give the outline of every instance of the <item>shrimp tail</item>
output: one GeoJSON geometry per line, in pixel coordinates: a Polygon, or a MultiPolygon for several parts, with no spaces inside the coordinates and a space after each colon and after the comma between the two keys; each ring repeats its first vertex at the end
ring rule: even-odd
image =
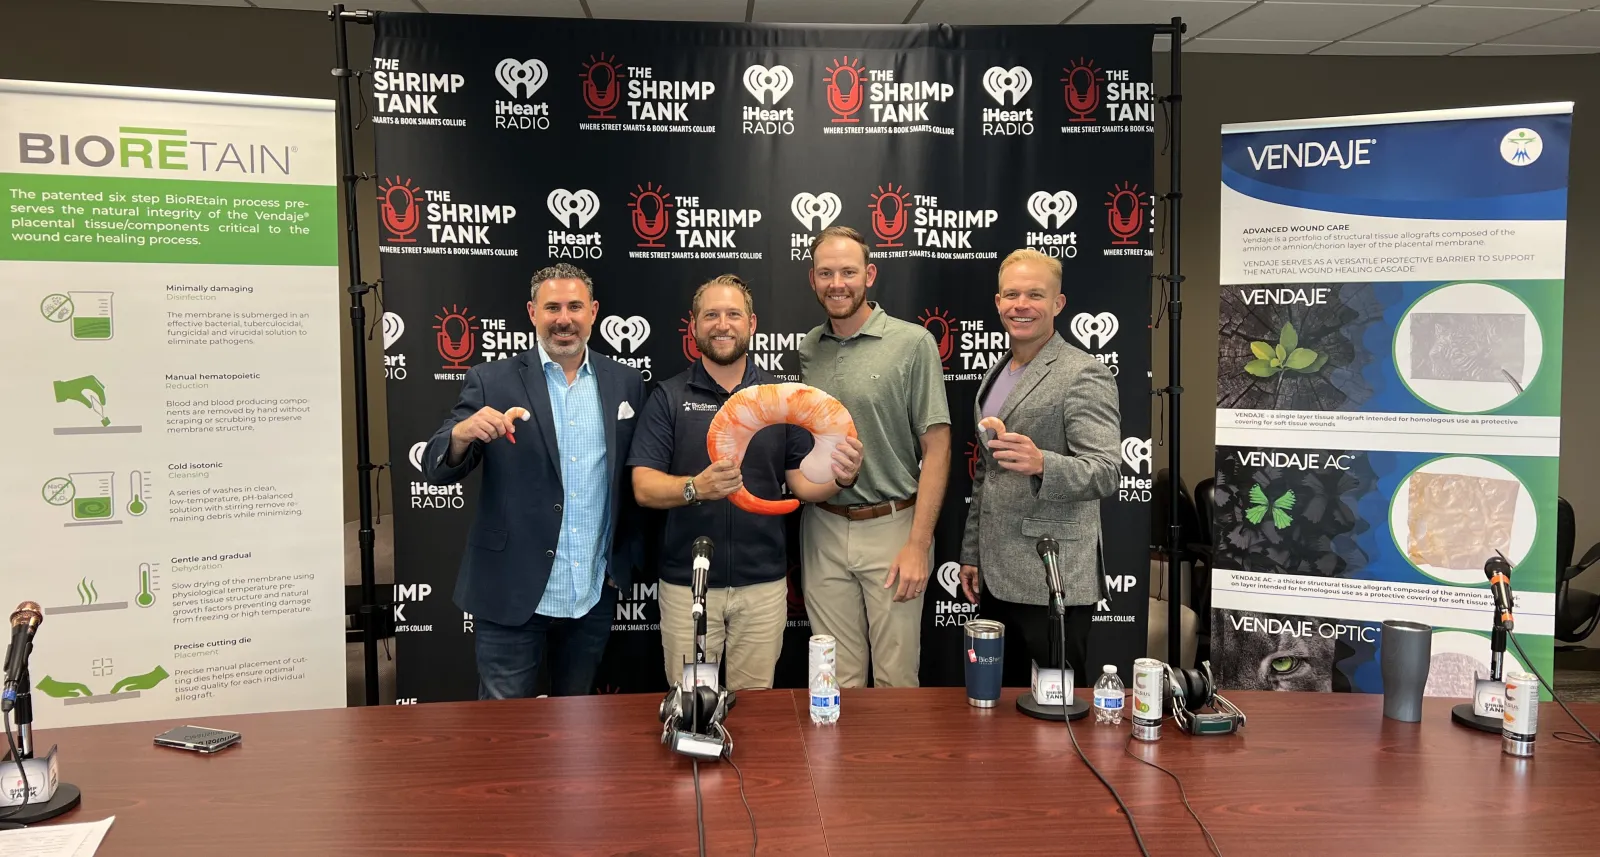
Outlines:
{"type": "Polygon", "coordinates": [[[777,501],[768,500],[757,497],[742,487],[729,496],[729,500],[737,507],[752,514],[771,515],[782,515],[790,513],[799,507],[799,501],[792,499],[777,501]]]}

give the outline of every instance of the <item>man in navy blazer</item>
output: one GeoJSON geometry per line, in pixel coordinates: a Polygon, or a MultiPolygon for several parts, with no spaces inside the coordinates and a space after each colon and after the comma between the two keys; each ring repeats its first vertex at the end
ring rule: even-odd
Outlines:
{"type": "Polygon", "coordinates": [[[598,307],[591,278],[575,266],[557,263],[534,274],[528,311],[536,331],[537,346],[510,358],[470,368],[452,414],[430,440],[423,454],[424,477],[432,484],[455,484],[481,464],[482,484],[454,595],[455,604],[473,615],[480,699],[532,697],[541,664],[548,663],[551,696],[589,694],[609,635],[619,590],[629,587],[642,558],[642,541],[625,462],[645,399],[641,373],[586,348],[598,307]]]}

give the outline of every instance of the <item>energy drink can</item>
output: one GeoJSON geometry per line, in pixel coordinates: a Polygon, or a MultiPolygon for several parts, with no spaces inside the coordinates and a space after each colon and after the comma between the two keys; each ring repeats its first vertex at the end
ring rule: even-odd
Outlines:
{"type": "Polygon", "coordinates": [[[1153,658],[1139,658],[1133,663],[1133,693],[1132,732],[1134,738],[1144,741],[1154,741],[1159,740],[1162,722],[1162,709],[1165,680],[1165,669],[1163,663],[1153,658]]]}
{"type": "Polygon", "coordinates": [[[1521,757],[1534,755],[1539,699],[1539,686],[1537,677],[1530,673],[1507,670],[1504,675],[1505,687],[1502,738],[1502,748],[1505,753],[1521,757]]]}

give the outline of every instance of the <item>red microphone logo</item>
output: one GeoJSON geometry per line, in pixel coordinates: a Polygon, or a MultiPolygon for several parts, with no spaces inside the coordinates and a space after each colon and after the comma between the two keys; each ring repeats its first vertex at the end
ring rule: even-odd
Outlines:
{"type": "Polygon", "coordinates": [[[1116,238],[1111,244],[1116,245],[1135,245],[1139,242],[1134,237],[1143,229],[1145,209],[1148,203],[1138,192],[1138,185],[1126,182],[1115,187],[1109,192],[1107,201],[1109,229],[1116,238]]]}
{"type": "Polygon", "coordinates": [[[828,73],[825,77],[827,101],[829,108],[837,114],[834,123],[857,123],[861,120],[854,117],[864,103],[864,91],[862,85],[862,71],[859,59],[853,60],[846,56],[842,59],[836,59],[833,64],[826,69],[828,73]]]}
{"type": "Polygon", "coordinates": [[[943,368],[948,371],[948,362],[954,351],[955,339],[954,334],[955,320],[940,308],[936,307],[931,312],[926,310],[918,318],[919,322],[934,336],[943,368]]]}
{"type": "Polygon", "coordinates": [[[871,220],[873,231],[880,240],[876,246],[883,248],[902,247],[898,240],[905,233],[908,223],[906,210],[907,196],[903,186],[897,186],[890,182],[887,187],[879,185],[877,193],[871,196],[872,204],[869,208],[872,212],[871,220]]]}
{"type": "Polygon", "coordinates": [[[476,316],[471,316],[469,308],[452,306],[447,309],[441,307],[441,314],[434,315],[438,323],[432,327],[438,332],[436,339],[439,354],[446,362],[445,369],[464,370],[470,368],[463,364],[474,354],[476,343],[473,335],[479,328],[476,316]]]}
{"type": "Polygon", "coordinates": [[[681,340],[682,351],[687,361],[691,363],[699,361],[702,356],[695,339],[693,320],[689,317],[680,318],[682,326],[678,329],[682,335],[681,340]]]}
{"type": "Polygon", "coordinates": [[[584,64],[582,77],[582,95],[586,104],[593,113],[587,117],[590,119],[609,119],[616,118],[608,112],[616,107],[620,100],[620,90],[615,56],[608,56],[603,53],[597,58],[591,56],[588,62],[584,64]]]}
{"type": "Polygon", "coordinates": [[[1065,102],[1068,110],[1075,115],[1068,121],[1077,122],[1093,122],[1098,120],[1091,114],[1099,107],[1101,96],[1101,85],[1104,79],[1103,71],[1095,67],[1094,62],[1080,58],[1075,64],[1064,69],[1066,76],[1061,80],[1065,83],[1064,92],[1065,102]]]}
{"type": "Polygon", "coordinates": [[[388,240],[393,243],[415,243],[415,239],[409,237],[421,224],[421,212],[415,200],[420,189],[411,187],[410,180],[397,176],[393,179],[384,179],[379,196],[381,220],[386,230],[390,233],[388,240]]]}
{"type": "Polygon", "coordinates": [[[975,481],[977,469],[979,461],[979,452],[976,441],[968,441],[966,454],[967,460],[967,468],[969,477],[969,481],[975,481]]]}
{"type": "Polygon", "coordinates": [[[662,248],[666,246],[659,241],[667,233],[670,224],[668,210],[675,206],[670,200],[671,194],[664,192],[662,187],[648,183],[643,186],[636,186],[636,191],[630,194],[629,208],[633,211],[631,218],[632,227],[642,242],[636,246],[648,248],[662,248]]]}

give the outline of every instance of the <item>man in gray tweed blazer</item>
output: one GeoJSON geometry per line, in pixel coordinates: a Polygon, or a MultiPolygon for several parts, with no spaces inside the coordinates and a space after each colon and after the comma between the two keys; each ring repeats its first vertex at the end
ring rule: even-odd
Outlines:
{"type": "Polygon", "coordinates": [[[1119,471],[1120,427],[1118,391],[1112,372],[1095,358],[1068,344],[1055,330],[1055,319],[1064,308],[1060,262],[1033,250],[1016,250],[1001,263],[996,306],[1012,348],[986,375],[975,402],[975,421],[998,417],[1005,430],[992,438],[981,424],[978,430],[980,454],[960,557],[962,587],[968,600],[981,605],[981,616],[1005,623],[1010,651],[1020,639],[1022,656],[1046,668],[1061,668],[1061,652],[1049,607],[1050,595],[1036,544],[1045,535],[1057,540],[1067,608],[1066,658],[1079,684],[1093,679],[1085,658],[1093,605],[1105,596],[1099,558],[1100,500],[1115,494],[1119,471]]]}

